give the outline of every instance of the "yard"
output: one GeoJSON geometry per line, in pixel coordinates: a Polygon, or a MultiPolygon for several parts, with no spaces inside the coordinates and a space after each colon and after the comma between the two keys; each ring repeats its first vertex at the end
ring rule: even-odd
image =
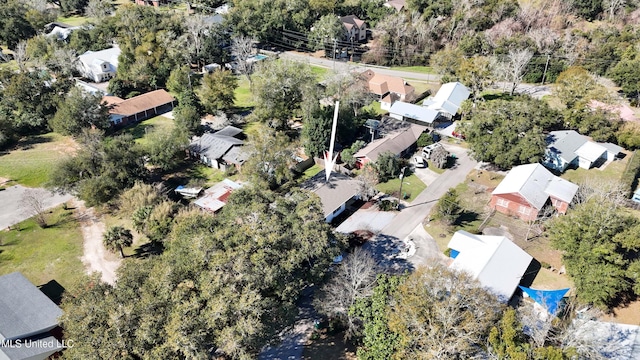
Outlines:
{"type": "Polygon", "coordinates": [[[311,69],[312,73],[316,75],[316,77],[319,82],[325,80],[330,73],[332,73],[332,72],[329,68],[318,66],[311,65],[311,69]]]}
{"type": "MultiPolygon", "coordinates": [[[[404,178],[402,188],[402,193],[407,195],[408,197],[405,201],[412,202],[425,188],[426,190],[426,185],[414,174],[404,178]]],[[[397,197],[399,197],[400,183],[400,178],[395,178],[383,183],[381,183],[376,186],[376,189],[381,192],[397,197]]]]}
{"type": "Polygon", "coordinates": [[[7,178],[28,187],[37,187],[42,186],[47,182],[52,171],[56,164],[60,162],[66,157],[74,153],[77,149],[77,145],[72,138],[53,133],[49,133],[41,135],[33,136],[22,140],[11,150],[0,154],[0,177],[7,178]]]}
{"type": "Polygon", "coordinates": [[[393,70],[411,72],[419,73],[424,74],[435,74],[435,72],[432,67],[428,66],[392,66],[391,69],[393,70]]]}
{"type": "Polygon", "coordinates": [[[631,156],[631,152],[625,152],[626,156],[622,159],[608,164],[604,169],[600,168],[593,168],[588,170],[581,168],[566,170],[560,177],[579,185],[591,182],[591,183],[596,182],[608,183],[620,181],[629,160],[631,156]]]}
{"type": "Polygon", "coordinates": [[[131,134],[134,138],[136,142],[142,145],[147,145],[148,143],[147,135],[153,131],[162,131],[169,132],[173,129],[174,125],[174,121],[167,117],[161,116],[158,116],[145,120],[139,123],[134,126],[125,128],[122,131],[123,134],[131,134]]]}
{"type": "Polygon", "coordinates": [[[73,16],[63,17],[65,16],[59,16],[57,19],[58,22],[60,22],[73,26],[80,26],[85,24],[89,20],[87,17],[75,15],[71,15],[73,16]]]}
{"type": "Polygon", "coordinates": [[[238,76],[238,86],[235,90],[235,102],[234,104],[236,108],[241,109],[251,108],[255,105],[252,92],[251,93],[250,83],[246,76],[238,76]]]}
{"type": "Polygon", "coordinates": [[[32,218],[16,225],[18,230],[4,231],[0,232],[0,275],[7,274],[18,270],[36,285],[44,284],[54,279],[65,288],[69,288],[83,277],[85,273],[83,264],[80,259],[83,253],[83,239],[79,224],[73,215],[73,210],[64,210],[60,208],[54,208],[47,214],[50,227],[41,229],[32,218]]]}

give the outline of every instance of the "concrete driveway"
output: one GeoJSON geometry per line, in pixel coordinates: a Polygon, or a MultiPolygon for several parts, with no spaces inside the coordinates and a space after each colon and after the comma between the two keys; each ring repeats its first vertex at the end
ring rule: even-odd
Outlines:
{"type": "Polygon", "coordinates": [[[5,189],[5,190],[0,191],[0,230],[3,230],[10,226],[34,216],[28,212],[22,200],[22,196],[28,191],[33,190],[43,190],[43,194],[45,194],[42,200],[45,208],[48,209],[52,208],[72,199],[72,196],[67,194],[64,195],[54,194],[43,189],[32,189],[24,187],[20,185],[15,185],[5,189]]]}

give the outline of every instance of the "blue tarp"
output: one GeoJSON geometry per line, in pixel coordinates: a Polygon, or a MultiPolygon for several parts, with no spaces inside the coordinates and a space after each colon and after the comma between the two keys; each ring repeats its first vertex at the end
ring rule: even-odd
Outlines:
{"type": "Polygon", "coordinates": [[[185,188],[184,186],[180,185],[174,190],[178,191],[176,190],[181,190],[185,188]]]}
{"type": "Polygon", "coordinates": [[[453,259],[454,259],[459,255],[459,251],[452,249],[450,249],[450,253],[449,257],[453,259]]]}
{"type": "Polygon", "coordinates": [[[521,289],[527,294],[536,302],[546,308],[549,313],[553,315],[557,312],[560,303],[565,294],[570,290],[569,288],[557,290],[540,290],[519,286],[520,290],[521,289]]]}

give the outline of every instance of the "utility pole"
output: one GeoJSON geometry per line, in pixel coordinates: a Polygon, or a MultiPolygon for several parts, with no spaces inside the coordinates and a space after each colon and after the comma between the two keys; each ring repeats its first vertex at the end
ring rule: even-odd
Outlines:
{"type": "Polygon", "coordinates": [[[333,51],[333,69],[335,72],[335,63],[336,51],[337,41],[334,37],[333,42],[334,42],[333,51]]]}
{"type": "Polygon", "coordinates": [[[546,74],[550,60],[550,54],[548,54],[543,74],[542,83],[542,85],[544,85],[546,76],[546,74]]]}
{"type": "Polygon", "coordinates": [[[406,168],[406,166],[401,169],[401,171],[399,177],[401,181],[400,186],[400,192],[399,196],[401,200],[403,197],[402,193],[403,181],[404,176],[406,168]]]}

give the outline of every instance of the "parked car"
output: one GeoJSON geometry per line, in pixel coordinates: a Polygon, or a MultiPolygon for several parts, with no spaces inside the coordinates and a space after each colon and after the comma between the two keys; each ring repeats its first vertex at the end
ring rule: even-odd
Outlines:
{"type": "Polygon", "coordinates": [[[419,156],[414,156],[413,159],[413,163],[416,168],[423,168],[427,167],[427,163],[423,157],[419,156]]]}
{"type": "Polygon", "coordinates": [[[422,150],[422,157],[425,159],[429,159],[431,154],[435,148],[441,147],[443,146],[439,143],[435,143],[424,147],[422,150]]]}

